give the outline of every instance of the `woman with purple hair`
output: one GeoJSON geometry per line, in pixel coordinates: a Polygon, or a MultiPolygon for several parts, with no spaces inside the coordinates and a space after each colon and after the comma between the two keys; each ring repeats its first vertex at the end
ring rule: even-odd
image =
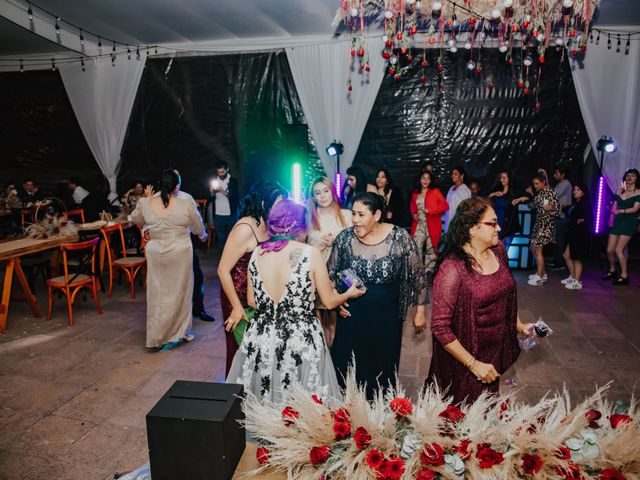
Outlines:
{"type": "Polygon", "coordinates": [[[280,403],[286,400],[287,389],[297,383],[321,398],[334,398],[340,393],[335,371],[320,323],[314,311],[316,290],[326,308],[332,309],[365,293],[353,286],[341,295],[334,291],[322,254],[317,248],[302,243],[307,233],[306,208],[290,200],[282,200],[272,208],[267,221],[268,241],[262,244],[252,253],[248,269],[249,273],[247,295],[248,304],[255,307],[255,314],[251,323],[247,328],[241,345],[233,360],[227,381],[241,384],[261,400],[280,403]]]}

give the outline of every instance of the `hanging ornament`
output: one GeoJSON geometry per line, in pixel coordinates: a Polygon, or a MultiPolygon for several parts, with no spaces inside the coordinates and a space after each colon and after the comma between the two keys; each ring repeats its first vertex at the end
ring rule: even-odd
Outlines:
{"type": "Polygon", "coordinates": [[[501,17],[501,13],[499,9],[493,9],[491,13],[491,16],[493,20],[497,20],[501,17]]]}
{"type": "Polygon", "coordinates": [[[535,109],[538,111],[540,110],[541,106],[541,105],[538,101],[535,105],[535,109]]]}
{"type": "Polygon", "coordinates": [[[562,2],[562,6],[566,9],[568,9],[572,8],[574,3],[573,0],[565,0],[562,2]]]}
{"type": "Polygon", "coordinates": [[[428,63],[424,58],[421,63],[421,65],[424,69],[425,68],[428,66],[428,63]]]}
{"type": "Polygon", "coordinates": [[[457,46],[453,45],[455,46],[450,47],[449,50],[452,53],[456,53],[458,50],[457,46]]]}
{"type": "Polygon", "coordinates": [[[397,56],[393,55],[389,58],[389,62],[391,65],[395,65],[398,61],[398,60],[397,56]]]}
{"type": "Polygon", "coordinates": [[[400,80],[401,76],[399,73],[396,73],[394,77],[396,81],[397,80],[400,80]]]}
{"type": "Polygon", "coordinates": [[[385,10],[384,14],[385,18],[389,20],[393,18],[394,17],[394,13],[390,10],[385,10]]]}
{"type": "Polygon", "coordinates": [[[540,43],[542,43],[543,42],[545,38],[545,34],[541,31],[537,33],[536,40],[540,43]]]}
{"type": "Polygon", "coordinates": [[[442,3],[438,1],[432,3],[432,11],[436,12],[440,12],[442,8],[442,3]]]}
{"type": "Polygon", "coordinates": [[[524,58],[523,63],[526,67],[527,65],[527,67],[532,65],[533,61],[532,57],[528,55],[524,58]]]}
{"type": "Polygon", "coordinates": [[[466,43],[465,41],[464,47],[466,50],[470,50],[472,46],[471,42],[467,41],[466,43]]]}
{"type": "Polygon", "coordinates": [[[456,45],[456,41],[452,38],[448,40],[447,43],[449,47],[454,47],[456,45]]]}
{"type": "Polygon", "coordinates": [[[409,35],[415,35],[417,32],[417,27],[414,25],[412,25],[409,29],[409,35]]]}
{"type": "Polygon", "coordinates": [[[386,49],[383,53],[383,58],[386,59],[390,59],[391,55],[392,54],[388,51],[386,49]]]}
{"type": "Polygon", "coordinates": [[[359,12],[357,8],[352,8],[350,11],[350,16],[353,17],[357,17],[359,14],[359,12]]]}
{"type": "Polygon", "coordinates": [[[437,67],[438,72],[442,72],[444,69],[443,65],[439,64],[437,67]]]}
{"type": "Polygon", "coordinates": [[[422,75],[420,78],[421,83],[426,83],[427,79],[426,76],[422,75]]]}
{"type": "Polygon", "coordinates": [[[422,2],[418,0],[417,2],[416,0],[415,7],[417,10],[421,10],[422,8],[422,2]]]}
{"type": "Polygon", "coordinates": [[[382,38],[383,42],[385,42],[385,43],[389,41],[389,37],[387,35],[383,35],[382,38]]]}
{"type": "Polygon", "coordinates": [[[416,2],[416,0],[408,0],[405,2],[409,5],[414,5],[416,2]]]}
{"type": "Polygon", "coordinates": [[[360,47],[357,51],[357,56],[360,57],[364,57],[365,53],[365,52],[364,48],[360,47]]]}
{"type": "Polygon", "coordinates": [[[503,7],[506,8],[512,8],[513,6],[513,0],[504,0],[503,3],[503,7]]]}
{"type": "Polygon", "coordinates": [[[508,44],[502,42],[498,48],[498,50],[502,53],[506,53],[508,50],[508,44]]]}
{"type": "Polygon", "coordinates": [[[544,64],[545,63],[545,59],[544,55],[540,55],[538,59],[538,60],[540,64],[544,64]]]}
{"type": "Polygon", "coordinates": [[[555,44],[558,46],[562,46],[564,44],[564,40],[561,38],[559,37],[555,39],[555,44]]]}
{"type": "Polygon", "coordinates": [[[473,60],[469,60],[466,66],[468,70],[472,71],[473,70],[476,68],[476,65],[474,61],[473,60]]]}
{"type": "Polygon", "coordinates": [[[31,5],[32,4],[29,4],[28,11],[28,19],[31,23],[33,20],[33,11],[31,5]]]}

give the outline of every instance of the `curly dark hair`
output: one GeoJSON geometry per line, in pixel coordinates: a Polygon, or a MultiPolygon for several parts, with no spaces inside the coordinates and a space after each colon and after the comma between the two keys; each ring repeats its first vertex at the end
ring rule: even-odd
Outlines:
{"type": "Polygon", "coordinates": [[[444,260],[451,256],[463,260],[467,269],[470,271],[475,263],[475,259],[465,252],[464,247],[470,240],[470,235],[469,230],[479,222],[491,204],[490,200],[480,197],[472,197],[463,201],[458,207],[455,214],[450,223],[447,231],[443,236],[440,242],[442,249],[436,263],[436,272],[444,260]]]}
{"type": "Polygon", "coordinates": [[[267,219],[272,208],[278,196],[282,196],[283,199],[288,197],[288,191],[275,180],[259,180],[252,185],[247,194],[241,201],[240,206],[240,217],[245,217],[249,216],[255,219],[258,225],[267,219]]]}

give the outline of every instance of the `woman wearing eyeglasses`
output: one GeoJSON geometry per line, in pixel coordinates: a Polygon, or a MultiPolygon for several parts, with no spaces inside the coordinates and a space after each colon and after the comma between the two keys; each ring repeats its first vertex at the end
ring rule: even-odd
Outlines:
{"type": "Polygon", "coordinates": [[[518,332],[528,335],[534,324],[523,324],[518,317],[516,285],[509,268],[506,250],[498,235],[500,230],[496,214],[489,200],[474,197],[461,202],[442,241],[443,249],[436,266],[436,274],[433,286],[432,333],[434,338],[432,358],[427,382],[437,382],[441,388],[448,388],[456,403],[465,402],[472,403],[483,391],[498,392],[499,378],[516,360],[520,351],[517,339],[518,332]]]}

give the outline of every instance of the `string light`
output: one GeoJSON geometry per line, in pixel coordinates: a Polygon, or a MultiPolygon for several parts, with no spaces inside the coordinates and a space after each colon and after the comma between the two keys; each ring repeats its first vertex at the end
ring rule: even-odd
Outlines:
{"type": "Polygon", "coordinates": [[[33,12],[31,4],[29,2],[28,13],[28,18],[31,23],[33,20],[33,12]]]}
{"type": "Polygon", "coordinates": [[[100,56],[102,53],[102,44],[101,39],[102,38],[98,37],[98,51],[100,56]]]}
{"type": "Polygon", "coordinates": [[[596,45],[599,45],[600,39],[600,33],[598,30],[598,34],[596,40],[596,45]]]}
{"type": "Polygon", "coordinates": [[[116,43],[114,40],[113,43],[112,52],[115,53],[116,51],[116,43]]]}
{"type": "Polygon", "coordinates": [[[56,17],[55,24],[55,30],[57,35],[60,35],[60,24],[59,26],[60,17],[56,17]]]}
{"type": "Polygon", "coordinates": [[[84,46],[84,40],[83,31],[84,30],[80,29],[79,34],[80,44],[84,46]]]}
{"type": "Polygon", "coordinates": [[[115,67],[115,63],[116,57],[115,53],[112,53],[111,56],[111,62],[113,67],[115,67]]]}
{"type": "Polygon", "coordinates": [[[139,62],[140,60],[141,59],[139,46],[136,46],[136,58],[139,62]]]}
{"type": "Polygon", "coordinates": [[[618,38],[617,42],[616,51],[618,54],[621,50],[621,41],[620,34],[618,34],[618,38]]]}
{"type": "Polygon", "coordinates": [[[625,48],[625,55],[629,55],[630,48],[631,44],[630,39],[631,35],[629,33],[625,48]]]}
{"type": "Polygon", "coordinates": [[[24,73],[24,70],[23,61],[24,60],[20,59],[20,72],[23,73],[24,73]]]}
{"type": "Polygon", "coordinates": [[[607,45],[607,49],[609,49],[609,51],[612,47],[611,38],[610,34],[607,34],[608,38],[607,45]]]}
{"type": "Polygon", "coordinates": [[[51,59],[51,69],[52,71],[56,71],[55,59],[51,59]]]}
{"type": "Polygon", "coordinates": [[[594,39],[593,38],[593,31],[591,31],[590,34],[589,39],[590,43],[593,43],[594,39]]]}
{"type": "Polygon", "coordinates": [[[130,60],[131,60],[131,51],[129,46],[127,44],[127,59],[130,60]]]}

